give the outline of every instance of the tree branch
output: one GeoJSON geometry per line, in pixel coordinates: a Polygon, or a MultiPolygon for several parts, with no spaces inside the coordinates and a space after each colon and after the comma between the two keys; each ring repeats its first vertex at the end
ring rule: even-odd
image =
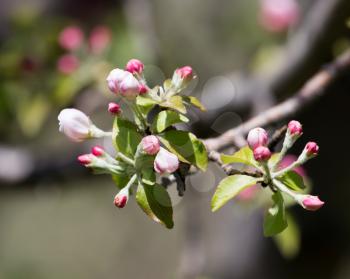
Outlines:
{"type": "Polygon", "coordinates": [[[321,96],[326,92],[326,88],[340,75],[344,72],[350,70],[350,49],[316,74],[292,97],[256,116],[236,127],[215,138],[211,138],[204,141],[209,151],[215,150],[218,151],[235,143],[237,144],[237,138],[241,138],[249,132],[253,128],[261,126],[266,126],[295,115],[295,114],[306,107],[307,105],[321,96]]]}

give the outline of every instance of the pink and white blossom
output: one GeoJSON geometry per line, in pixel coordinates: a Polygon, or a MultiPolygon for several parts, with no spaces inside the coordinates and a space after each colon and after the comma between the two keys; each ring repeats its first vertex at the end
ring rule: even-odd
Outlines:
{"type": "Polygon", "coordinates": [[[90,131],[92,124],[88,116],[79,110],[72,108],[68,108],[62,110],[58,116],[59,124],[59,131],[64,133],[67,137],[76,142],[80,142],[90,137],[90,131]]]}
{"type": "Polygon", "coordinates": [[[271,152],[270,151],[267,147],[263,146],[258,146],[258,147],[254,149],[253,153],[255,160],[261,162],[261,161],[265,161],[269,160],[271,156],[271,152]]]}
{"type": "Polygon", "coordinates": [[[160,144],[159,140],[156,136],[152,135],[150,135],[145,137],[144,137],[141,142],[143,150],[148,154],[150,155],[154,155],[158,153],[160,149],[160,144]]]}
{"type": "Polygon", "coordinates": [[[156,172],[161,174],[166,173],[172,173],[176,171],[178,169],[179,165],[179,161],[176,155],[172,153],[161,147],[160,148],[160,149],[156,156],[154,163],[154,168],[156,172]]]}
{"type": "Polygon", "coordinates": [[[144,65],[140,60],[136,59],[132,59],[127,63],[126,68],[127,71],[133,74],[137,73],[140,74],[143,72],[144,66],[144,65]]]}
{"type": "Polygon", "coordinates": [[[247,140],[249,147],[253,150],[260,146],[266,146],[268,141],[268,135],[266,131],[262,128],[258,127],[259,128],[255,128],[249,131],[247,138],[247,140]]]}

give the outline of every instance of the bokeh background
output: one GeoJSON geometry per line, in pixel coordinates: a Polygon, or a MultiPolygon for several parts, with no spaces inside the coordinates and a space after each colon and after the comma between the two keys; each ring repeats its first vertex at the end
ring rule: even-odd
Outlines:
{"type": "MultiPolygon", "coordinates": [[[[350,278],[349,156],[348,139],[350,72],[338,78],[324,96],[295,116],[304,126],[305,135],[292,151],[296,156],[308,140],[316,140],[321,148],[320,156],[306,165],[306,170],[315,190],[326,203],[323,209],[313,214],[296,207],[291,209],[296,225],[282,241],[262,237],[263,209],[250,202],[234,201],[215,214],[210,213],[210,201],[215,185],[224,175],[212,164],[206,174],[199,174],[188,179],[186,195],[182,198],[177,197],[175,187],[170,188],[175,208],[175,228],[169,231],[149,220],[132,200],[124,210],[115,209],[112,202],[117,189],[108,176],[93,176],[76,162],[76,155],[87,152],[96,142],[108,148],[110,143],[102,140],[80,144],[70,143],[58,130],[57,115],[62,108],[74,106],[84,111],[102,128],[110,129],[113,119],[106,111],[106,103],[116,98],[106,90],[105,77],[112,68],[123,67],[130,58],[140,58],[146,65],[146,75],[152,85],[171,75],[176,66],[192,65],[199,78],[189,91],[198,96],[208,109],[207,113],[190,112],[191,125],[187,127],[203,138],[217,135],[290,96],[314,73],[350,46],[350,2],[346,0],[298,0],[298,16],[282,29],[277,21],[262,22],[263,0],[97,0],[0,0],[0,279],[103,278],[253,278],[350,278]],[[79,27],[85,40],[77,50],[67,50],[58,42],[61,31],[70,26],[79,27]]],[[[282,120],[269,128],[270,132],[287,122],[282,120]]]]}

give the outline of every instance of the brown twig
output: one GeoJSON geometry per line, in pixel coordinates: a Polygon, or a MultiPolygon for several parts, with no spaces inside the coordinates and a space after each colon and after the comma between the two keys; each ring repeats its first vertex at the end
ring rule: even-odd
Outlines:
{"type": "Polygon", "coordinates": [[[247,175],[255,177],[261,177],[262,175],[262,173],[258,172],[259,171],[253,172],[241,171],[236,169],[231,165],[223,164],[220,157],[221,157],[220,153],[216,151],[211,151],[208,156],[210,160],[218,164],[223,170],[227,175],[231,175],[238,174],[247,175]]]}
{"type": "Polygon", "coordinates": [[[283,126],[274,132],[274,133],[269,141],[268,148],[269,146],[270,150],[274,150],[276,146],[281,140],[284,136],[287,130],[287,125],[285,125],[283,126]]]}
{"type": "Polygon", "coordinates": [[[236,127],[215,138],[211,138],[204,141],[209,151],[213,150],[218,151],[226,147],[230,146],[233,142],[237,142],[237,138],[240,138],[248,133],[252,128],[269,125],[294,115],[310,103],[315,100],[323,94],[334,79],[344,72],[350,69],[350,49],[323,69],[318,72],[292,97],[256,116],[236,127]]]}

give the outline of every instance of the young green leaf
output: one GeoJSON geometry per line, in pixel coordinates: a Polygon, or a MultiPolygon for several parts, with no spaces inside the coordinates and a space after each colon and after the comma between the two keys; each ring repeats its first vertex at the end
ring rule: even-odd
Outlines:
{"type": "Polygon", "coordinates": [[[220,208],[230,200],[235,197],[238,193],[248,187],[257,183],[262,179],[244,175],[233,175],[225,178],[220,182],[215,192],[211,202],[211,207],[213,212],[217,211],[220,208]]]}
{"type": "Polygon", "coordinates": [[[137,190],[136,196],[136,200],[139,205],[144,212],[153,220],[158,223],[165,225],[169,229],[173,228],[174,224],[172,214],[173,216],[173,211],[171,201],[169,196],[165,188],[160,185],[156,184],[152,186],[150,185],[144,185],[139,183],[137,190]]]}
{"type": "Polygon", "coordinates": [[[189,121],[189,119],[183,115],[176,112],[175,111],[165,110],[166,111],[161,111],[156,117],[153,122],[152,126],[152,130],[156,132],[156,133],[160,133],[164,131],[167,128],[177,123],[185,122],[185,123],[189,121]]]}
{"type": "Polygon", "coordinates": [[[271,168],[275,166],[277,162],[280,158],[279,155],[280,157],[280,153],[276,153],[272,154],[272,155],[268,162],[268,166],[271,168]]]}
{"type": "Polygon", "coordinates": [[[167,100],[159,104],[160,106],[173,109],[179,111],[179,112],[184,114],[187,112],[186,108],[183,103],[182,97],[180,96],[172,96],[167,100]]]}
{"type": "Polygon", "coordinates": [[[298,253],[300,249],[300,232],[299,227],[297,223],[291,214],[286,214],[287,219],[288,223],[288,227],[282,232],[274,236],[274,239],[277,246],[280,252],[285,258],[290,259],[295,257],[298,253]]]}
{"type": "Polygon", "coordinates": [[[133,157],[142,138],[137,129],[136,125],[128,120],[124,119],[120,117],[116,117],[114,121],[113,128],[113,142],[117,150],[127,156],[131,158],[133,157]]]}
{"type": "Polygon", "coordinates": [[[170,79],[168,79],[164,81],[163,86],[166,93],[172,86],[172,80],[170,79]]]}
{"type": "Polygon", "coordinates": [[[274,204],[271,208],[269,208],[265,217],[264,224],[264,235],[265,237],[269,237],[277,234],[282,232],[287,226],[287,223],[285,211],[284,200],[282,195],[279,191],[275,193],[274,193],[272,197],[274,204]]]}
{"type": "Polygon", "coordinates": [[[204,106],[196,97],[192,96],[182,96],[183,100],[188,103],[196,107],[202,111],[206,111],[206,108],[204,106]]]}
{"type": "Polygon", "coordinates": [[[221,161],[225,164],[237,163],[241,163],[252,166],[256,168],[259,168],[259,166],[257,162],[255,160],[253,155],[253,151],[247,146],[245,146],[238,151],[232,155],[228,155],[222,154],[221,157],[221,161]]]}
{"type": "Polygon", "coordinates": [[[172,152],[178,156],[179,160],[186,163],[190,163],[196,166],[200,169],[204,171],[206,168],[208,163],[208,159],[206,150],[205,146],[201,141],[196,138],[196,136],[191,133],[183,131],[171,130],[170,131],[166,131],[160,135],[160,139],[163,144],[172,152]]]}
{"type": "Polygon", "coordinates": [[[136,99],[136,104],[139,108],[141,112],[142,112],[144,116],[153,108],[153,106],[157,104],[158,103],[154,100],[148,97],[140,96],[139,95],[136,99]]]}
{"type": "Polygon", "coordinates": [[[153,167],[155,157],[154,155],[150,155],[144,152],[143,153],[143,148],[141,143],[140,143],[137,149],[135,156],[135,167],[137,174],[139,178],[144,183],[148,185],[154,185],[156,181],[156,176],[154,172],[153,167]]]}
{"type": "Polygon", "coordinates": [[[306,188],[302,176],[301,176],[297,173],[296,172],[291,170],[292,171],[289,171],[280,177],[276,178],[285,184],[287,186],[293,190],[298,191],[300,191],[306,188]]]}

